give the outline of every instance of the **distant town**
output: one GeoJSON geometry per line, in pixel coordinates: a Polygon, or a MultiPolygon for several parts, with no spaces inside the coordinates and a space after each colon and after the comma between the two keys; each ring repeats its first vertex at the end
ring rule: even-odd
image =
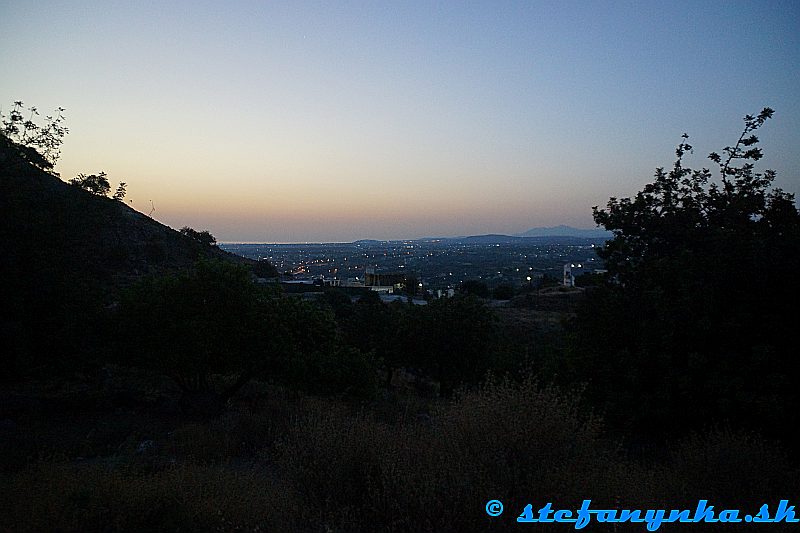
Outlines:
{"type": "Polygon", "coordinates": [[[225,250],[252,259],[268,259],[283,275],[283,279],[301,283],[315,283],[333,286],[362,286],[381,287],[388,293],[402,279],[414,279],[419,285],[419,294],[440,295],[457,288],[466,281],[479,280],[492,289],[502,285],[515,287],[534,287],[546,282],[570,285],[578,275],[603,270],[603,263],[595,252],[604,242],[604,238],[560,237],[511,237],[500,235],[476,237],[390,241],[358,241],[349,243],[279,244],[246,244],[226,243],[219,246],[225,250]]]}

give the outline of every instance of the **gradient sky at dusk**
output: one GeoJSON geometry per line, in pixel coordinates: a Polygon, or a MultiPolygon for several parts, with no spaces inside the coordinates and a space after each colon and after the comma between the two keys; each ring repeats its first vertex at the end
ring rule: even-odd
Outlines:
{"type": "Polygon", "coordinates": [[[650,180],[656,166],[669,166],[683,131],[695,147],[691,165],[712,166],[706,155],[736,141],[744,115],[770,105],[777,112],[760,133],[765,156],[758,168],[775,168],[779,187],[800,194],[800,6],[797,2],[404,2],[145,2],[40,2],[6,0],[0,3],[0,102],[4,114],[17,99],[46,112],[62,105],[70,128],[57,169],[65,180],[82,173],[107,172],[112,183],[126,181],[133,207],[152,216],[169,225],[208,229],[222,242],[340,241],[519,232],[535,226],[564,224],[592,228],[591,206],[605,204],[609,196],[631,196],[650,180]]]}

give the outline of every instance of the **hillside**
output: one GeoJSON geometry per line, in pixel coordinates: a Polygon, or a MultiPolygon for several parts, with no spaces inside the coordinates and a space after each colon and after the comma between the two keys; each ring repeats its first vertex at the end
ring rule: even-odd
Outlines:
{"type": "Polygon", "coordinates": [[[65,364],[73,356],[85,360],[89,349],[105,350],[105,344],[91,341],[104,317],[102,310],[117,301],[120,290],[147,274],[159,274],[189,267],[201,258],[216,258],[243,263],[254,262],[192,239],[132,209],[120,201],[98,196],[66,183],[28,163],[17,148],[0,135],[0,274],[4,282],[0,307],[0,352],[10,359],[4,367],[8,375],[52,369],[55,364],[65,364]]]}
{"type": "Polygon", "coordinates": [[[119,287],[142,275],[187,267],[200,258],[217,258],[240,262],[251,261],[216,248],[204,245],[115,200],[90,194],[28,164],[15,164],[14,155],[0,148],[0,188],[0,237],[3,249],[3,273],[14,278],[25,277],[34,272],[42,276],[76,277],[93,281],[110,288],[119,287]]]}

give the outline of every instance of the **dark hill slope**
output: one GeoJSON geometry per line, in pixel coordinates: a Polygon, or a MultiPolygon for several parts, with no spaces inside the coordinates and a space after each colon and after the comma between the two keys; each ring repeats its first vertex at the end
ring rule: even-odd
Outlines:
{"type": "Polygon", "coordinates": [[[50,357],[42,358],[42,351],[79,356],[84,346],[83,337],[92,335],[105,307],[115,301],[120,289],[146,274],[157,274],[189,267],[200,258],[215,258],[246,263],[251,261],[196,241],[130,208],[122,202],[93,195],[40,170],[20,157],[15,147],[0,135],[0,288],[0,353],[11,354],[15,361],[0,368],[0,379],[9,366],[16,368],[34,366],[50,357]]]}
{"type": "Polygon", "coordinates": [[[0,231],[5,279],[14,279],[35,272],[42,276],[51,276],[77,278],[101,284],[104,288],[113,289],[143,275],[188,267],[200,258],[217,258],[240,262],[250,261],[217,248],[204,245],[130,208],[122,202],[90,194],[30,165],[6,164],[10,156],[0,157],[0,231]]]}

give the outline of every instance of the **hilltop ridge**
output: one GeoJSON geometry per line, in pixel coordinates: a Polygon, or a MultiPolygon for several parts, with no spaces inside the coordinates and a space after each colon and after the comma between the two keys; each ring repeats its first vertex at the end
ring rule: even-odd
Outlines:
{"type": "Polygon", "coordinates": [[[4,142],[0,147],[0,237],[3,249],[2,270],[5,275],[18,279],[35,275],[89,279],[109,287],[124,285],[143,275],[189,267],[200,258],[214,258],[247,263],[251,261],[214,247],[205,245],[133,209],[124,202],[92,194],[18,159],[4,142]]]}
{"type": "Polygon", "coordinates": [[[112,336],[104,309],[115,306],[123,289],[147,275],[158,275],[190,268],[200,259],[215,259],[250,264],[254,262],[193,239],[133,209],[121,201],[90,193],[34,166],[17,145],[0,134],[0,275],[4,281],[0,311],[0,352],[4,353],[6,377],[52,372],[56,368],[73,371],[88,365],[93,358],[105,358],[112,339],[97,340],[98,331],[112,336]]]}

